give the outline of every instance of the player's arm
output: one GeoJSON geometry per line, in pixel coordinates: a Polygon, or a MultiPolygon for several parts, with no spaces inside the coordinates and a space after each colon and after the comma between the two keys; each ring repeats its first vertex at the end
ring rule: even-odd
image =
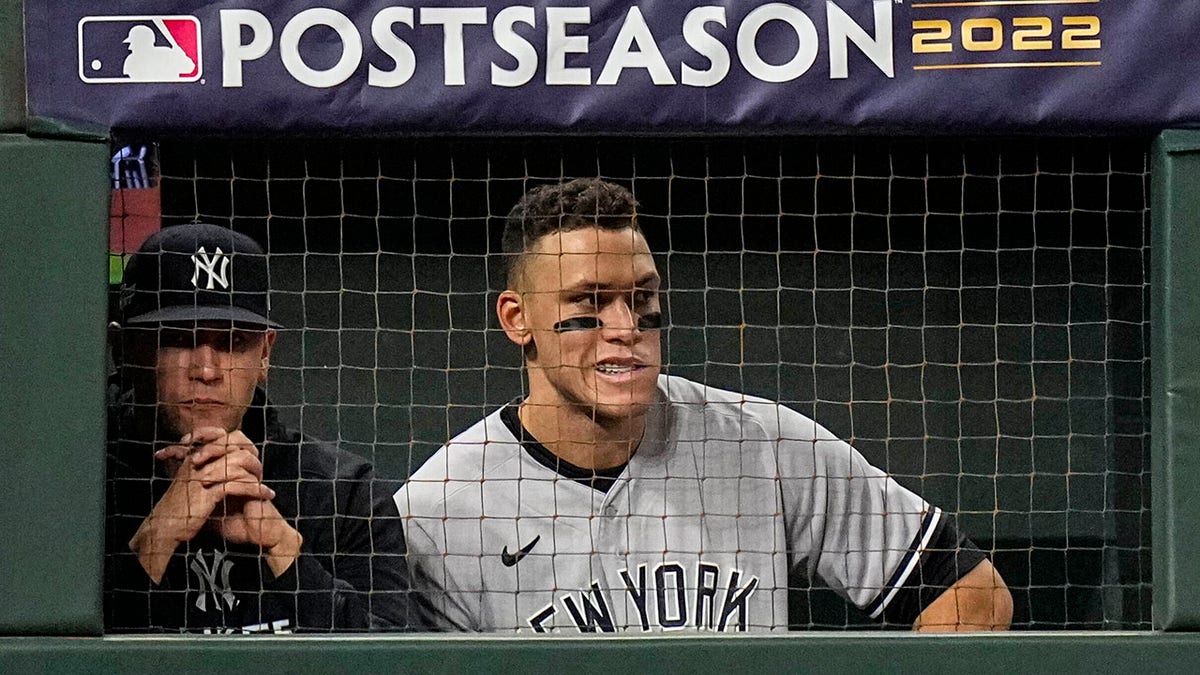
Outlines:
{"type": "Polygon", "coordinates": [[[1013,608],[1011,595],[999,573],[988,559],[984,559],[973,569],[955,582],[922,611],[913,624],[913,630],[920,632],[948,632],[990,630],[1006,630],[1011,623],[1013,608]]]}
{"type": "MultiPolygon", "coordinates": [[[[293,630],[304,632],[395,630],[411,628],[414,622],[409,611],[409,587],[403,535],[389,487],[380,487],[369,463],[314,441],[304,440],[301,446],[302,474],[310,479],[287,485],[275,484],[284,500],[299,504],[300,522],[305,524],[302,546],[290,567],[272,579],[263,575],[261,602],[265,613],[291,617],[293,630]]],[[[264,555],[263,566],[270,565],[270,559],[264,555]]]]}
{"type": "Polygon", "coordinates": [[[409,607],[410,586],[403,529],[392,496],[393,484],[378,479],[369,463],[361,463],[351,476],[339,478],[334,486],[338,496],[338,510],[332,586],[335,600],[333,615],[334,629],[401,630],[417,627],[409,607]]]}
{"type": "Polygon", "coordinates": [[[179,444],[159,451],[156,456],[160,461],[179,461],[171,484],[129,542],[129,548],[137,557],[142,567],[155,584],[160,582],[179,544],[192,540],[220,505],[229,497],[244,500],[271,500],[275,493],[261,482],[262,467],[256,446],[238,432],[228,435],[221,429],[201,429],[184,437],[179,444]]]}
{"type": "Polygon", "coordinates": [[[871,465],[855,449],[808,419],[784,408],[779,458],[786,520],[790,541],[819,543],[808,552],[809,572],[821,577],[873,619],[926,630],[980,630],[1006,627],[1011,618],[1011,597],[984,552],[958,531],[952,518],[871,465]]]}
{"type": "Polygon", "coordinates": [[[304,538],[280,513],[271,500],[275,497],[275,493],[261,482],[263,475],[257,447],[241,430],[226,433],[216,427],[198,430],[192,434],[193,443],[208,442],[191,454],[191,461],[208,473],[213,473],[227,481],[237,480],[254,484],[266,491],[258,490],[258,497],[231,500],[222,504],[221,513],[210,518],[211,523],[222,538],[231,543],[260,546],[264,560],[273,576],[280,576],[293,566],[300,554],[304,538]],[[248,454],[257,470],[239,478],[218,462],[232,451],[248,454]]]}
{"type": "MultiPolygon", "coordinates": [[[[430,628],[443,631],[460,631],[473,632],[482,630],[479,620],[479,591],[483,586],[480,576],[470,577],[471,581],[465,584],[458,582],[455,572],[462,569],[469,577],[480,565],[464,563],[466,569],[453,563],[457,559],[466,559],[461,555],[449,555],[446,532],[445,505],[437,496],[443,493],[442,482],[424,480],[419,472],[394,494],[394,502],[403,523],[413,587],[413,609],[430,628]]],[[[430,465],[437,456],[426,462],[430,465]]]]}

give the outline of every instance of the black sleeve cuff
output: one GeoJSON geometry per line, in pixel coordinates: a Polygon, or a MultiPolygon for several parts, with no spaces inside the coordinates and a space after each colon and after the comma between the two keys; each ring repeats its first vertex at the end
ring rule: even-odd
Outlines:
{"type": "Polygon", "coordinates": [[[882,592],[873,605],[878,609],[882,604],[882,611],[875,617],[889,624],[912,625],[923,610],[955,583],[987,558],[986,554],[956,529],[945,514],[939,512],[940,516],[931,533],[923,526],[910,546],[909,553],[901,563],[892,582],[882,592]],[[916,566],[910,570],[912,556],[916,556],[916,566]],[[922,547],[921,542],[927,535],[929,540],[922,547]]]}

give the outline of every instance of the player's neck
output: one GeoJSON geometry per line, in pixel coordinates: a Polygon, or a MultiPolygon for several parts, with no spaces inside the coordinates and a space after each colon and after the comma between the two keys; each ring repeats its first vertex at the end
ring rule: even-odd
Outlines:
{"type": "Polygon", "coordinates": [[[586,469],[608,469],[627,463],[639,445],[645,428],[645,415],[639,415],[623,419],[597,419],[592,412],[567,405],[541,405],[528,398],[519,411],[520,420],[525,429],[554,455],[578,467],[586,469]]]}

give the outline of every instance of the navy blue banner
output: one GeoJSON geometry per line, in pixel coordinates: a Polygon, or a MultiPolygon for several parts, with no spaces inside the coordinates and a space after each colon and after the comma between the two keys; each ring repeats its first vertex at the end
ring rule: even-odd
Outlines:
{"type": "Polygon", "coordinates": [[[28,104],[34,123],[165,132],[241,134],[568,133],[732,133],[736,132],[962,134],[1029,132],[1057,134],[1139,131],[1200,125],[1200,2],[1155,2],[1131,0],[790,0],[784,3],[755,0],[540,0],[523,4],[498,0],[228,1],[217,2],[126,0],[91,3],[26,0],[28,104]]]}

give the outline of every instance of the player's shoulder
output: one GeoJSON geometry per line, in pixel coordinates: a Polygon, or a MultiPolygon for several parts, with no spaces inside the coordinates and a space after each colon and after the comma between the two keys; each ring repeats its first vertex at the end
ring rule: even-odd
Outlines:
{"type": "Polygon", "coordinates": [[[662,375],[657,383],[664,399],[668,401],[673,416],[689,425],[703,421],[714,422],[723,421],[741,426],[755,425],[774,435],[784,430],[795,431],[807,431],[808,437],[812,437],[814,424],[812,420],[784,404],[777,401],[746,393],[718,388],[677,376],[662,375]]]}
{"type": "Polygon", "coordinates": [[[742,406],[748,404],[756,406],[779,406],[778,402],[746,393],[723,389],[679,376],[665,375],[659,377],[658,386],[664,397],[673,404],[688,405],[703,405],[716,409],[742,406]]]}
{"type": "Polygon", "coordinates": [[[420,468],[412,474],[412,478],[426,480],[476,480],[485,476],[489,469],[495,469],[498,462],[503,462],[519,452],[520,444],[501,419],[501,407],[451,439],[426,460],[420,468]]]}
{"type": "Polygon", "coordinates": [[[447,501],[458,491],[468,486],[481,484],[483,479],[503,478],[508,473],[516,473],[515,465],[519,457],[520,444],[501,419],[501,407],[450,440],[433,454],[411,475],[401,490],[411,498],[423,500],[447,501]]]}
{"type": "Polygon", "coordinates": [[[373,476],[373,467],[367,459],[333,443],[303,434],[286,426],[273,408],[267,408],[264,413],[263,447],[264,480],[290,480],[303,479],[326,484],[330,481],[347,480],[370,480],[373,476]]]}
{"type": "Polygon", "coordinates": [[[311,479],[364,479],[373,475],[373,465],[362,456],[326,441],[305,436],[301,438],[299,450],[302,478],[311,479]]]}

